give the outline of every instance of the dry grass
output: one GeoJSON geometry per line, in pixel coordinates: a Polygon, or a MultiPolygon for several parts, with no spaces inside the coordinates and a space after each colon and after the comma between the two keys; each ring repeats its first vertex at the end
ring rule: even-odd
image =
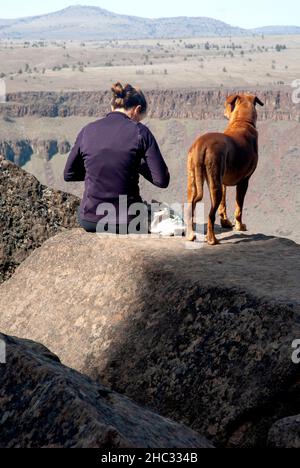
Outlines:
{"type": "Polygon", "coordinates": [[[60,42],[44,44],[34,43],[0,42],[1,73],[5,75],[8,92],[40,90],[88,90],[107,89],[116,80],[130,81],[148,89],[172,87],[172,88],[208,86],[218,87],[222,86],[261,86],[268,87],[280,84],[289,84],[300,75],[299,57],[300,49],[300,36],[260,36],[244,38],[222,38],[170,40],[155,40],[108,42],[90,42],[83,44],[72,42],[60,42]],[[287,48],[279,52],[275,50],[277,45],[283,45],[287,48]]]}

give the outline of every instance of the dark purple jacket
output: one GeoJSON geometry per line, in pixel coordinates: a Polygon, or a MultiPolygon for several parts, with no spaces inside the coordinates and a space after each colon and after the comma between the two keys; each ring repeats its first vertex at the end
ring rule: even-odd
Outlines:
{"type": "MultiPolygon", "coordinates": [[[[64,178],[66,182],[85,181],[85,191],[81,206],[81,218],[86,221],[97,222],[104,216],[95,215],[99,204],[108,202],[118,206],[120,195],[127,195],[129,204],[142,201],[140,196],[139,181],[140,174],[157,187],[167,188],[170,180],[169,172],[156,141],[150,130],[142,124],[135,122],[122,112],[111,112],[104,118],[88,125],[82,129],[70,154],[64,172],[64,178]]],[[[121,223],[119,215],[117,211],[117,218],[121,223]]]]}

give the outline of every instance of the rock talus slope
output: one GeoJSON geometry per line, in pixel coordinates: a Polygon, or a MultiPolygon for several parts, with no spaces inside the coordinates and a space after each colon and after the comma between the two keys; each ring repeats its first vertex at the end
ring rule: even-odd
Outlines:
{"type": "Polygon", "coordinates": [[[188,425],[220,446],[233,447],[249,447],[266,446],[270,428],[279,420],[299,413],[300,367],[292,363],[292,342],[300,336],[300,300],[299,289],[300,267],[300,246],[284,239],[270,238],[258,235],[223,233],[221,246],[189,251],[181,239],[165,240],[149,239],[103,238],[75,229],[53,237],[31,255],[18,269],[14,276],[0,287],[0,295],[0,329],[5,333],[32,339],[43,343],[60,357],[64,363],[170,418],[188,425]]]}
{"type": "Polygon", "coordinates": [[[78,373],[61,365],[58,358],[41,345],[25,340],[21,340],[0,334],[0,339],[6,343],[7,364],[0,364],[0,394],[1,406],[0,429],[0,448],[117,448],[148,447],[179,448],[211,448],[211,444],[195,432],[138,406],[127,398],[110,391],[101,385],[78,373]]]}

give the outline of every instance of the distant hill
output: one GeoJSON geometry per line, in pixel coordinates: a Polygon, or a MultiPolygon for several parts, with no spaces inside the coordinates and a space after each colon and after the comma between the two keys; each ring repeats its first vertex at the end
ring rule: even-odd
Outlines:
{"type": "Polygon", "coordinates": [[[278,26],[274,25],[276,26],[268,26],[260,28],[253,29],[253,32],[258,34],[275,35],[295,35],[300,34],[300,27],[298,26],[278,26]]]}
{"type": "Polygon", "coordinates": [[[0,39],[41,40],[102,40],[160,38],[191,37],[217,37],[250,35],[254,33],[275,34],[300,34],[300,27],[270,27],[253,30],[242,29],[211,18],[201,17],[185,17],[150,19],[116,14],[98,7],[75,5],[56,12],[43,15],[13,19],[0,19],[0,39]]]}
{"type": "Polygon", "coordinates": [[[0,27],[3,27],[8,26],[16,21],[17,20],[1,19],[0,20],[0,27]]]}

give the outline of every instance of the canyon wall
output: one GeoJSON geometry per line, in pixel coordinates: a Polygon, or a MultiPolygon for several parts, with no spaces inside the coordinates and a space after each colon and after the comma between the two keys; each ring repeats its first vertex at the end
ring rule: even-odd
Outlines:
{"type": "MultiPolygon", "coordinates": [[[[103,91],[98,92],[67,92],[61,93],[45,92],[12,93],[7,95],[6,103],[0,106],[0,117],[14,124],[14,119],[25,117],[46,118],[52,118],[59,117],[63,118],[74,117],[98,118],[106,115],[110,105],[110,93],[103,91]]],[[[194,90],[180,89],[169,90],[148,90],[146,94],[149,102],[149,118],[165,120],[178,119],[205,120],[219,120],[223,118],[225,97],[238,90],[228,89],[217,90],[213,89],[194,90]]],[[[48,161],[57,153],[66,154],[70,151],[72,142],[66,140],[60,141],[56,139],[10,139],[8,135],[3,134],[0,138],[0,153],[7,159],[22,167],[31,159],[32,155],[38,155],[48,161]]],[[[292,103],[292,89],[282,88],[268,91],[253,89],[248,91],[258,95],[265,102],[265,107],[259,109],[259,120],[264,121],[300,121],[300,107],[292,103]]]]}
{"type": "Polygon", "coordinates": [[[67,141],[58,141],[53,139],[45,140],[34,139],[34,140],[25,139],[15,140],[8,140],[4,139],[0,141],[0,154],[4,156],[8,160],[22,167],[30,160],[33,154],[41,157],[46,161],[50,161],[53,156],[58,153],[63,154],[69,153],[72,145],[67,141]]]}
{"type": "MultiPolygon", "coordinates": [[[[33,92],[8,94],[6,104],[0,106],[0,115],[14,117],[34,116],[41,117],[60,117],[79,116],[98,117],[106,114],[110,103],[110,92],[102,91],[98,92],[66,92],[62,93],[48,92],[33,92]]],[[[174,89],[165,91],[157,90],[148,90],[146,94],[149,102],[149,117],[162,119],[179,118],[187,118],[200,120],[209,119],[216,119],[223,116],[224,102],[228,95],[237,92],[237,90],[227,89],[217,90],[213,89],[197,90],[174,89]]],[[[260,113],[262,120],[293,120],[300,121],[300,107],[292,103],[292,88],[282,88],[267,91],[258,89],[246,90],[256,94],[265,102],[265,106],[260,113]]]]}

